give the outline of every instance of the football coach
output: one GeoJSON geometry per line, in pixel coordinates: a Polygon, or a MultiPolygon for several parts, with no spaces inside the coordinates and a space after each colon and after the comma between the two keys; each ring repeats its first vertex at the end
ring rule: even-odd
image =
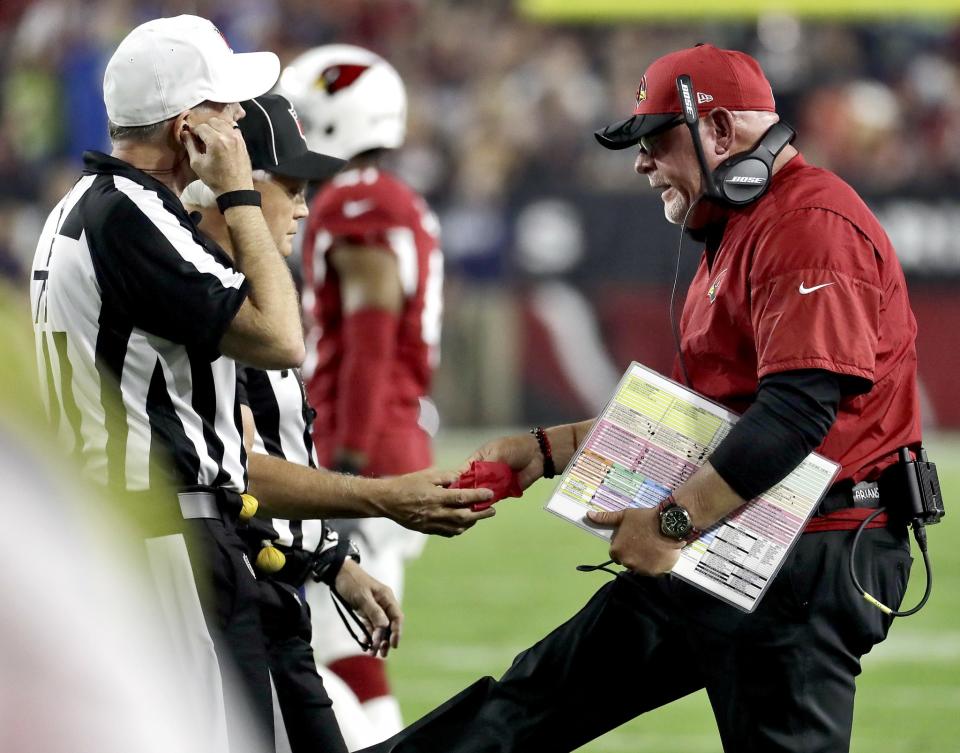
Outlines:
{"type": "MultiPolygon", "coordinates": [[[[667,221],[684,226],[704,245],[699,267],[686,295],[673,379],[744,415],[703,466],[656,508],[587,513],[593,522],[613,528],[610,556],[628,570],[599,590],[580,612],[516,659],[499,682],[487,677],[377,750],[454,752],[571,751],[632,718],[705,687],[726,753],[840,753],[849,749],[855,689],[863,655],[886,636],[893,618],[862,599],[848,572],[851,533],[880,505],[895,509],[906,502],[886,493],[883,481],[898,462],[898,449],[918,450],[921,438],[916,371],[915,325],[898,256],[876,218],[852,188],[835,175],[808,163],[793,145],[794,130],[780,121],[769,82],[756,61],[744,53],[701,45],[655,59],[641,76],[633,115],[596,134],[602,146],[633,150],[634,168],[661,196],[667,221]],[[702,530],[784,479],[814,449],[841,465],[840,473],[757,609],[748,615],[668,574],[685,545],[702,530]]],[[[883,514],[865,530],[855,559],[865,589],[894,610],[903,599],[911,563],[906,525],[883,514]]],[[[516,470],[524,486],[564,468],[592,425],[587,421],[493,441],[476,452],[474,459],[506,461],[516,470]]]]}

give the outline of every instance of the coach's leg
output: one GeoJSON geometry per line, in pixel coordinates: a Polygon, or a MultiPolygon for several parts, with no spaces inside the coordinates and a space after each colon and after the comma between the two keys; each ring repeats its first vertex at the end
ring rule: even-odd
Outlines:
{"type": "MultiPolygon", "coordinates": [[[[756,613],[743,621],[733,637],[713,634],[711,672],[706,684],[718,720],[725,751],[739,753],[845,753],[849,749],[856,678],[861,669],[860,658],[885,637],[892,619],[863,600],[852,584],[848,571],[850,532],[829,532],[805,535],[756,613]]],[[[864,587],[883,602],[897,608],[905,592],[911,561],[906,532],[877,529],[864,532],[857,555],[858,574],[864,587]]],[[[704,639],[699,648],[707,647],[711,640],[704,639]]]]}
{"type": "Polygon", "coordinates": [[[622,577],[603,587],[577,615],[521,655],[499,681],[481,681],[465,691],[457,702],[449,703],[375,751],[406,753],[503,753],[510,751],[557,753],[572,750],[641,713],[704,687],[698,671],[684,659],[691,655],[681,631],[672,629],[672,611],[663,580],[622,577]]]}

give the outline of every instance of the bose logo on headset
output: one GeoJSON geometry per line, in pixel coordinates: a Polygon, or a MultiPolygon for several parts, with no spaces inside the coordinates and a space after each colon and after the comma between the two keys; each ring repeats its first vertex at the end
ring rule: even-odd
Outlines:
{"type": "Polygon", "coordinates": [[[694,89],[690,75],[682,74],[675,79],[685,122],[689,129],[706,188],[705,194],[711,198],[736,206],[743,206],[759,199],[767,190],[773,171],[773,164],[777,156],[795,137],[795,130],[785,123],[779,122],[771,126],[751,151],[732,156],[711,171],[707,164],[699,132],[699,115],[694,103],[694,89]]]}
{"type": "Polygon", "coordinates": [[[688,112],[692,111],[696,112],[693,108],[691,93],[686,81],[681,81],[678,77],[678,84],[681,90],[681,94],[683,101],[682,103],[685,111],[688,112]]]}

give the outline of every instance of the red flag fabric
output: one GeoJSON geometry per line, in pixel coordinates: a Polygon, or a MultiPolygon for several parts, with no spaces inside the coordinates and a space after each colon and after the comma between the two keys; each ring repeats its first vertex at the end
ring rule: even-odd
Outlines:
{"type": "Polygon", "coordinates": [[[486,488],[493,491],[494,495],[491,499],[471,505],[472,511],[481,511],[486,509],[496,502],[507,497],[521,497],[523,492],[520,486],[518,474],[507,464],[502,462],[480,461],[472,461],[469,468],[449,488],[486,488]]]}

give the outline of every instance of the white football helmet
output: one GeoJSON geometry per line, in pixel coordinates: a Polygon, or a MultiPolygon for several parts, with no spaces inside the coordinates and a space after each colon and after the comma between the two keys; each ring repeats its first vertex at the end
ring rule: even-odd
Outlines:
{"type": "Polygon", "coordinates": [[[406,131],[407,98],[404,85],[397,71],[384,59],[371,51],[352,45],[337,44],[316,47],[298,56],[282,72],[277,90],[293,102],[302,120],[308,145],[311,150],[345,159],[374,148],[396,148],[402,145],[406,131]]]}

